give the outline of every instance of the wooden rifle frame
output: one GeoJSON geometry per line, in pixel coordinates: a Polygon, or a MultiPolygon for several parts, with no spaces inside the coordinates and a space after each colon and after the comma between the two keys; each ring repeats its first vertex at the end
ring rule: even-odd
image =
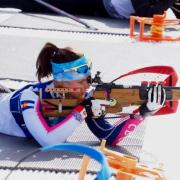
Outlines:
{"type": "MultiPolygon", "coordinates": [[[[142,82],[141,86],[131,86],[127,87],[122,85],[117,85],[113,83],[105,83],[97,85],[96,86],[94,91],[93,92],[93,97],[96,99],[101,99],[106,100],[113,101],[112,105],[110,106],[106,106],[106,113],[116,113],[121,112],[122,108],[125,107],[135,105],[140,105],[147,101],[148,95],[148,90],[150,86],[148,86],[146,82],[142,82]]],[[[75,107],[83,102],[83,99],[58,98],[50,98],[52,99],[43,98],[42,95],[40,96],[42,107],[42,112],[45,117],[54,117],[65,116],[69,114],[73,109],[75,107]]],[[[180,99],[180,87],[178,87],[164,86],[166,94],[166,101],[174,101],[180,99]]],[[[63,97],[65,97],[67,93],[71,92],[72,93],[80,93],[82,89],[74,88],[48,88],[44,90],[46,91],[44,92],[54,92],[58,93],[63,94],[63,97]]],[[[152,83],[151,86],[153,85],[152,83]]]]}

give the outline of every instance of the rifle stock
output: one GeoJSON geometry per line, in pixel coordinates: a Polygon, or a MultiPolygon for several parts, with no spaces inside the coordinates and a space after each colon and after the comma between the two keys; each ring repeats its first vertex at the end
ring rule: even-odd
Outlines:
{"type": "Polygon", "coordinates": [[[172,90],[172,101],[179,100],[180,98],[180,87],[173,87],[172,90]]]}
{"type": "MultiPolygon", "coordinates": [[[[114,113],[121,112],[122,108],[125,107],[133,105],[140,105],[147,101],[148,95],[148,89],[147,85],[136,86],[132,86],[126,87],[121,85],[111,84],[103,84],[101,85],[97,85],[93,93],[93,97],[96,99],[100,99],[113,100],[116,102],[113,106],[106,106],[106,112],[109,113],[114,113]]],[[[47,99],[41,98],[42,108],[42,112],[45,117],[54,117],[65,116],[69,114],[75,106],[80,105],[78,104],[82,103],[83,99],[47,99]]],[[[166,92],[166,101],[174,101],[180,99],[180,87],[176,87],[166,86],[168,87],[164,87],[166,92]]],[[[48,89],[48,92],[52,91],[55,92],[59,92],[62,93],[62,88],[58,91],[58,88],[51,88],[53,89],[48,89]]],[[[64,89],[64,93],[68,93],[68,89],[64,89]]],[[[75,94],[76,92],[77,94],[77,88],[76,90],[75,94]]]]}

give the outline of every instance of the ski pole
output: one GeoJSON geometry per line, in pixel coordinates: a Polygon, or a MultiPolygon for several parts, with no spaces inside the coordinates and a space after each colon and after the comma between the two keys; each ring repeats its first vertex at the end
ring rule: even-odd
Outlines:
{"type": "Polygon", "coordinates": [[[92,30],[97,30],[97,28],[91,26],[85,22],[74,16],[62,10],[61,10],[58,8],[52,5],[41,0],[33,0],[40,4],[44,6],[45,6],[58,14],[64,15],[65,16],[69,18],[75,20],[73,21],[79,22],[79,23],[84,25],[86,27],[92,30]]]}

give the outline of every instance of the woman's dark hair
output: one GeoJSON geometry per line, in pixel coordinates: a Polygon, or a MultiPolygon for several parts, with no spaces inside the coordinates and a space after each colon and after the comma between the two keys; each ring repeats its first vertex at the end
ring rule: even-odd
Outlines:
{"type": "Polygon", "coordinates": [[[43,77],[47,77],[51,75],[52,73],[52,68],[51,61],[57,63],[61,64],[62,63],[70,62],[75,60],[82,56],[84,55],[80,53],[78,53],[73,51],[72,48],[68,47],[64,48],[59,48],[55,45],[51,43],[47,42],[49,43],[46,43],[39,54],[39,55],[36,62],[36,70],[37,68],[36,74],[40,82],[43,77]]]}

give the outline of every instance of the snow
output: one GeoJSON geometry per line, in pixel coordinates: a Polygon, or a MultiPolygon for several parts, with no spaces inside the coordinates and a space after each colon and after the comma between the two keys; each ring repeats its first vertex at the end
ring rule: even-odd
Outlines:
{"type": "MultiPolygon", "coordinates": [[[[93,73],[95,73],[99,69],[102,73],[103,80],[110,81],[120,75],[141,67],[159,65],[165,65],[174,67],[178,74],[180,74],[180,42],[171,43],[171,42],[158,43],[148,42],[139,42],[132,40],[127,36],[92,35],[92,34],[77,34],[62,32],[57,32],[41,31],[17,29],[9,28],[10,29],[2,28],[0,30],[0,77],[7,77],[20,78],[30,80],[36,80],[35,73],[35,64],[37,56],[41,48],[47,42],[51,42],[61,47],[70,46],[84,52],[84,54],[92,60],[94,66],[93,73]]],[[[180,161],[180,142],[178,138],[180,137],[180,110],[179,107],[177,113],[164,116],[156,116],[148,118],[148,124],[144,141],[144,152],[156,161],[163,161],[168,180],[176,180],[180,179],[180,175],[178,169],[180,161]]],[[[133,84],[138,84],[135,80],[133,84]]],[[[180,84],[178,81],[178,87],[180,84]]]]}
{"type": "Polygon", "coordinates": [[[0,8],[0,14],[1,12],[0,17],[0,22],[2,22],[14,16],[15,15],[17,15],[15,14],[21,12],[21,10],[20,9],[10,8],[0,8]]]}

